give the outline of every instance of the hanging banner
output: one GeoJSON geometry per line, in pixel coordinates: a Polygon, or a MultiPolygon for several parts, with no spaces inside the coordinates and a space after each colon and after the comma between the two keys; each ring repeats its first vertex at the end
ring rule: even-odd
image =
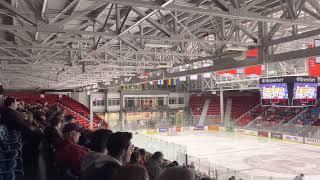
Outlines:
{"type": "Polygon", "coordinates": [[[249,66],[244,68],[244,74],[248,76],[257,75],[257,76],[261,76],[263,72],[262,69],[262,65],[256,65],[254,66],[249,66]]]}
{"type": "Polygon", "coordinates": [[[237,69],[230,69],[232,70],[227,70],[217,71],[216,74],[222,76],[233,76],[237,74],[237,69]]]}
{"type": "MultiPolygon", "coordinates": [[[[320,77],[320,57],[309,57],[308,61],[309,69],[309,76],[318,77],[320,77]]],[[[315,40],[315,44],[308,44],[308,48],[314,48],[316,46],[320,46],[320,44],[319,40],[315,40]]]]}
{"type": "Polygon", "coordinates": [[[246,53],[246,57],[249,58],[258,58],[259,51],[258,48],[252,48],[254,49],[249,49],[246,53]]]}

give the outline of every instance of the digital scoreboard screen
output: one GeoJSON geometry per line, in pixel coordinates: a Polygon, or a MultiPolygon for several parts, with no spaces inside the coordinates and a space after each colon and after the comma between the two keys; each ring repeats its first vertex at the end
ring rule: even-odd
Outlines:
{"type": "Polygon", "coordinates": [[[262,105],[267,106],[272,106],[270,105],[277,106],[288,106],[289,99],[288,98],[288,88],[286,83],[272,83],[270,84],[260,84],[261,95],[262,105]]]}
{"type": "Polygon", "coordinates": [[[261,104],[264,106],[293,106],[297,107],[306,106],[315,106],[317,101],[317,95],[318,81],[317,77],[301,76],[285,76],[283,77],[261,78],[260,79],[261,104]]]}
{"type": "Polygon", "coordinates": [[[294,83],[293,98],[292,102],[292,106],[314,106],[316,105],[317,97],[317,88],[318,84],[316,83],[294,83]]]}

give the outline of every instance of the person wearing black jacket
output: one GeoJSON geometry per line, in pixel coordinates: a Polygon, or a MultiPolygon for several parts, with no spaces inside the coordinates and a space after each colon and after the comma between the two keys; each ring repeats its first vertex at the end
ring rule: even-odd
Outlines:
{"type": "Polygon", "coordinates": [[[17,111],[17,107],[18,107],[16,98],[10,97],[6,97],[3,102],[3,106],[0,111],[1,117],[0,123],[5,125],[9,130],[13,130],[21,132],[22,136],[22,152],[23,166],[25,174],[24,175],[24,179],[29,180],[33,179],[37,176],[38,164],[37,165],[38,159],[38,152],[39,154],[38,148],[43,136],[42,132],[28,124],[26,120],[23,119],[22,113],[17,111]]]}
{"type": "Polygon", "coordinates": [[[4,101],[3,102],[4,107],[2,108],[0,113],[2,118],[1,119],[1,124],[2,124],[6,125],[8,129],[15,130],[16,130],[22,133],[23,134],[28,134],[32,133],[32,130],[30,126],[24,121],[16,110],[18,105],[16,99],[12,97],[6,97],[4,101]]]}

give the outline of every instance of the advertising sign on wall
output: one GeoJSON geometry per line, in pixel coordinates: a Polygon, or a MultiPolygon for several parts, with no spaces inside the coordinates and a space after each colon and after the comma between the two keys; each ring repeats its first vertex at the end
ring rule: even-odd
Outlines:
{"type": "Polygon", "coordinates": [[[262,131],[258,131],[258,136],[263,137],[269,137],[269,133],[267,132],[262,131]]]}
{"type": "Polygon", "coordinates": [[[210,125],[209,127],[208,125],[208,130],[211,131],[219,131],[219,127],[217,126],[210,125]]]}
{"type": "Polygon", "coordinates": [[[282,134],[278,133],[271,133],[271,138],[278,139],[282,140],[283,136],[282,138],[282,134]]]}
{"type": "Polygon", "coordinates": [[[168,132],[170,130],[167,128],[159,128],[159,132],[161,133],[164,132],[168,132]]]}
{"type": "Polygon", "coordinates": [[[224,129],[226,130],[224,131],[229,132],[234,132],[234,128],[230,127],[228,127],[224,129]]]}
{"type": "Polygon", "coordinates": [[[238,133],[247,135],[258,136],[258,132],[256,131],[251,130],[237,129],[236,132],[238,132],[238,133]]]}
{"type": "Polygon", "coordinates": [[[320,139],[310,138],[305,138],[305,143],[308,144],[316,145],[320,145],[320,139]]]}
{"type": "Polygon", "coordinates": [[[295,142],[303,143],[303,137],[295,136],[287,135],[283,135],[283,140],[285,140],[295,142]]]}
{"type": "Polygon", "coordinates": [[[194,130],[204,130],[204,126],[196,126],[195,125],[194,130]]]}

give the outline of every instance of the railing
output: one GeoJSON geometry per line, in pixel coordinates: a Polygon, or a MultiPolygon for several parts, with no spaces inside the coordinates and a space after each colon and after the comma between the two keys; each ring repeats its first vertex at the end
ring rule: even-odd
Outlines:
{"type": "Polygon", "coordinates": [[[141,111],[164,111],[169,109],[169,106],[148,106],[144,107],[130,106],[125,106],[124,109],[124,111],[132,112],[141,111]]]}
{"type": "Polygon", "coordinates": [[[145,148],[149,152],[153,153],[157,151],[161,151],[164,154],[165,158],[171,161],[177,161],[179,164],[193,166],[198,174],[208,176],[217,180],[227,180],[233,176],[237,179],[248,180],[292,180],[294,177],[279,177],[257,176],[251,175],[245,172],[250,169],[237,170],[231,169],[212,162],[209,159],[197,157],[196,156],[188,155],[187,146],[177,144],[160,139],[150,136],[142,134],[135,134],[133,140],[133,144],[138,147],[145,148]]]}
{"type": "Polygon", "coordinates": [[[169,142],[152,137],[146,135],[140,134],[135,134],[133,138],[133,142],[135,146],[145,148],[148,152],[153,153],[157,151],[161,151],[163,153],[165,158],[171,161],[176,161],[180,164],[187,164],[187,147],[185,146],[169,142]]]}
{"type": "Polygon", "coordinates": [[[235,170],[218,165],[215,163],[210,162],[210,160],[193,156],[188,155],[188,162],[190,162],[190,164],[193,164],[196,170],[201,173],[204,173],[211,178],[218,180],[227,180],[231,177],[234,176],[236,180],[241,180],[239,179],[246,180],[291,180],[294,178],[292,177],[282,177],[262,176],[260,176],[250,175],[245,172],[246,171],[250,169],[236,170],[235,170]]]}

